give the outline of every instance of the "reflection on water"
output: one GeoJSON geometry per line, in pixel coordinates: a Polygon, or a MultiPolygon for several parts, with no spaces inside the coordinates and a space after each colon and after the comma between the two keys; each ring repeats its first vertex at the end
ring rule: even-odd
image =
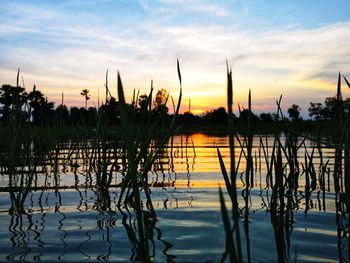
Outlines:
{"type": "MultiPolygon", "coordinates": [[[[126,205],[120,202],[120,184],[124,179],[125,153],[115,142],[97,152],[90,141],[63,143],[39,162],[18,168],[17,173],[11,173],[2,166],[0,204],[0,240],[1,246],[0,261],[46,262],[69,261],[120,261],[137,261],[142,258],[137,235],[136,218],[132,203],[126,205]]],[[[297,260],[299,262],[316,261],[335,262],[349,260],[349,215],[345,200],[345,188],[343,177],[333,179],[334,148],[323,145],[319,149],[310,141],[301,139],[292,143],[301,148],[297,153],[287,152],[281,156],[281,165],[288,161],[285,156],[291,156],[295,163],[288,166],[288,178],[276,176],[276,164],[271,165],[270,158],[275,148],[273,137],[254,137],[253,143],[251,172],[246,170],[246,152],[240,148],[235,149],[238,162],[238,198],[243,230],[242,245],[245,262],[284,262],[297,260]]],[[[218,188],[223,182],[215,147],[220,148],[225,161],[229,162],[229,150],[227,137],[210,136],[195,134],[178,136],[171,138],[152,167],[148,180],[152,194],[152,204],[157,214],[156,222],[145,200],[142,211],[151,258],[156,262],[218,262],[228,260],[225,250],[225,234],[222,224],[218,188]]],[[[244,138],[237,138],[237,144],[246,145],[244,138]]],[[[281,137],[283,143],[287,138],[281,137]]]]}

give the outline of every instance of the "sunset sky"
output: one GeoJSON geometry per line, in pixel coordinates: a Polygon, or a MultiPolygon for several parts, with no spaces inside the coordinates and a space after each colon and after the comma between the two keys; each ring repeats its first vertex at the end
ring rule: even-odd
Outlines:
{"type": "MultiPolygon", "coordinates": [[[[226,58],[233,69],[235,104],[246,105],[248,90],[252,90],[253,112],[272,112],[276,110],[275,100],[282,94],[284,109],[294,103],[300,105],[306,117],[309,101],[322,102],[324,98],[335,95],[338,70],[350,78],[350,0],[315,1],[309,0],[281,1],[241,0],[222,1],[170,0],[136,1],[120,0],[64,0],[60,1],[0,0],[0,84],[15,84],[17,68],[21,68],[27,91],[34,85],[58,105],[63,91],[65,95],[65,103],[69,106],[75,105],[84,106],[84,99],[80,95],[81,89],[89,89],[92,96],[88,106],[97,106],[97,92],[100,87],[101,98],[104,93],[105,72],[108,68],[110,72],[109,82],[112,94],[116,97],[116,78],[118,69],[130,101],[133,89],[140,90],[141,94],[148,92],[152,79],[156,90],[164,88],[177,98],[179,89],[176,67],[176,59],[180,60],[183,83],[183,110],[187,109],[188,99],[191,98],[193,113],[200,113],[226,104],[226,58]]],[[[344,97],[350,97],[350,91],[344,89],[344,97]]]]}

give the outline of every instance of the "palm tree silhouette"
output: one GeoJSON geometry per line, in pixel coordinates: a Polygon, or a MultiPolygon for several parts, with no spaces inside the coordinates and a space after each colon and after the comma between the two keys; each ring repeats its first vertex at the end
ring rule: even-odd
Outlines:
{"type": "Polygon", "coordinates": [[[80,93],[85,99],[85,107],[87,110],[87,102],[90,98],[89,91],[88,89],[83,89],[81,93],[80,93]]]}

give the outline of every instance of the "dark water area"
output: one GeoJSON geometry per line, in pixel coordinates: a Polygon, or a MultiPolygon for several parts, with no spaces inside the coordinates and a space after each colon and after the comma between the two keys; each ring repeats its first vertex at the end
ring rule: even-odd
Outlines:
{"type": "MultiPolygon", "coordinates": [[[[132,210],[127,209],[106,211],[98,211],[96,201],[96,194],[92,191],[86,191],[80,194],[75,191],[63,191],[58,193],[52,192],[35,192],[29,195],[26,213],[9,215],[5,210],[8,205],[8,195],[2,193],[0,197],[1,203],[1,225],[0,236],[2,249],[0,253],[2,261],[37,261],[50,262],[65,261],[74,262],[106,260],[122,262],[137,260],[137,245],[133,228],[135,221],[135,216],[132,210]]],[[[158,222],[150,222],[148,226],[150,245],[155,262],[173,261],[178,262],[218,262],[222,257],[225,246],[224,234],[218,200],[218,192],[216,188],[197,188],[193,189],[181,188],[168,191],[157,188],[153,192],[153,198],[158,218],[158,222]]],[[[306,212],[300,208],[294,211],[293,226],[290,230],[288,254],[290,259],[298,258],[298,262],[337,262],[339,258],[337,246],[339,241],[343,247],[346,243],[346,239],[337,236],[341,227],[336,221],[332,194],[327,194],[326,212],[317,208],[317,196],[314,197],[315,207],[306,212]]],[[[260,192],[253,190],[250,196],[252,204],[249,214],[250,221],[248,225],[250,248],[250,256],[253,262],[277,262],[277,255],[275,235],[270,216],[262,205],[264,197],[260,192]]],[[[118,195],[111,193],[112,199],[118,195]]],[[[245,241],[243,248],[247,245],[245,241]]]]}
{"type": "MultiPolygon", "coordinates": [[[[112,172],[111,186],[106,196],[96,185],[96,174],[90,172],[83,151],[70,152],[70,147],[61,147],[60,156],[62,161],[56,170],[49,164],[43,165],[37,175],[29,193],[5,191],[10,179],[5,171],[0,176],[0,248],[0,262],[88,262],[105,261],[118,262],[139,261],[141,257],[137,235],[137,224],[134,209],[128,205],[119,206],[120,187],[116,187],[122,180],[123,175],[122,170],[112,172]],[[21,210],[14,209],[22,199],[21,210]]],[[[243,256],[244,262],[279,262],[282,258],[287,262],[345,262],[349,260],[349,213],[343,202],[344,196],[342,189],[336,191],[331,169],[333,161],[334,150],[326,145],[322,146],[322,158],[316,150],[313,157],[314,168],[318,171],[321,164],[328,163],[322,178],[318,176],[316,186],[310,189],[305,186],[310,184],[304,173],[300,173],[299,184],[297,190],[284,193],[285,209],[276,212],[271,209],[273,190],[270,184],[259,138],[254,138],[253,146],[255,174],[251,185],[247,187],[245,179],[245,161],[243,157],[238,170],[240,175],[237,179],[237,194],[239,206],[242,216],[240,223],[243,256]]],[[[210,136],[195,134],[188,136],[175,136],[172,142],[172,147],[167,147],[153,167],[149,175],[152,203],[157,216],[155,221],[146,207],[144,192],[142,192],[143,212],[151,260],[155,262],[229,262],[226,251],[226,241],[220,206],[218,188],[224,184],[217,156],[216,147],[220,147],[225,163],[229,161],[228,137],[210,136]]],[[[307,140],[305,149],[300,150],[300,168],[305,164],[305,152],[312,152],[313,143],[307,140]]],[[[266,149],[272,149],[273,137],[264,138],[266,149]]],[[[15,180],[19,186],[23,175],[19,174],[15,180]]],[[[226,205],[230,208],[229,196],[225,193],[226,205]]],[[[238,147],[236,151],[237,158],[241,153],[238,147]]]]}

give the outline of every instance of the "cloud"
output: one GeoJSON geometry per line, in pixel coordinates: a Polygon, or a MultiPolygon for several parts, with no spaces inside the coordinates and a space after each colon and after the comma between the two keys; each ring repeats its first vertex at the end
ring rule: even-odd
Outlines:
{"type": "MultiPolygon", "coordinates": [[[[239,19],[231,14],[226,2],[206,5],[198,1],[186,2],[163,1],[157,2],[139,2],[143,13],[138,17],[114,17],[108,12],[105,18],[88,8],[97,1],[89,1],[83,11],[76,13],[64,5],[56,6],[17,5],[13,3],[4,4],[0,9],[3,13],[0,28],[0,78],[2,82],[13,82],[17,67],[21,67],[26,81],[31,85],[35,83],[40,85],[48,96],[55,98],[64,90],[68,101],[77,102],[75,98],[82,88],[92,89],[92,101],[96,100],[98,87],[103,88],[105,69],[111,69],[111,84],[115,81],[117,68],[121,71],[124,84],[129,94],[135,89],[147,90],[151,79],[155,80],[155,87],[169,89],[175,96],[178,92],[178,82],[176,70],[176,58],[180,59],[184,85],[184,109],[189,97],[209,97],[211,107],[225,105],[226,70],[225,59],[233,66],[235,102],[245,103],[249,88],[253,92],[256,108],[274,111],[275,107],[274,99],[269,103],[265,99],[276,98],[283,93],[286,104],[298,103],[306,110],[309,101],[322,101],[324,97],[333,95],[338,69],[347,74],[350,70],[350,34],[350,22],[336,23],[314,28],[303,28],[291,25],[261,30],[254,28],[240,28],[221,18],[239,19]],[[183,13],[191,14],[194,18],[177,23],[173,21],[183,13]],[[18,10],[23,11],[25,15],[19,19],[17,14],[18,10]],[[207,23],[203,23],[205,15],[210,15],[211,19],[207,19],[207,23]],[[202,18],[197,21],[195,14],[199,14],[202,18]]],[[[202,109],[208,104],[208,100],[200,99],[192,99],[192,108],[202,109]]],[[[78,6],[86,1],[67,1],[68,5],[78,6]]],[[[101,7],[109,6],[109,2],[101,7]]]]}
{"type": "Polygon", "coordinates": [[[176,14],[185,13],[203,13],[208,15],[220,17],[229,15],[229,11],[227,6],[224,5],[219,3],[213,4],[209,1],[187,0],[188,1],[178,0],[159,0],[157,1],[161,6],[162,4],[162,9],[154,9],[156,10],[165,12],[169,12],[171,10],[173,11],[173,15],[176,11],[176,14]]]}

